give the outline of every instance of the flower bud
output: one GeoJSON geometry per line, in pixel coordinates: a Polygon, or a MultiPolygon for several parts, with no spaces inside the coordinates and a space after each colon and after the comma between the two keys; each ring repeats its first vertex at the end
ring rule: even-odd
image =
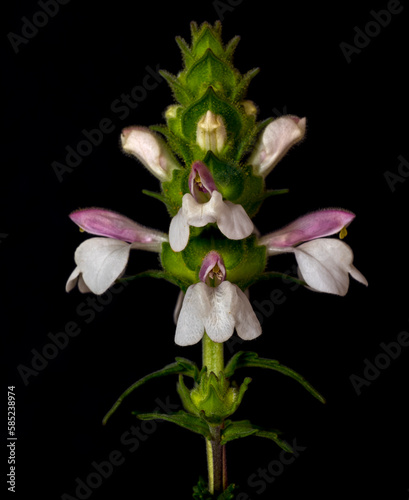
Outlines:
{"type": "Polygon", "coordinates": [[[162,139],[156,134],[144,127],[133,126],[123,129],[121,137],[122,147],[125,152],[134,156],[154,175],[162,182],[170,181],[172,177],[172,170],[180,168],[178,164],[162,139]]]}
{"type": "Polygon", "coordinates": [[[227,134],[223,119],[220,115],[215,115],[212,111],[208,110],[206,114],[201,117],[197,126],[196,139],[199,146],[206,151],[211,151],[214,153],[220,153],[224,146],[227,138],[227,134]]]}

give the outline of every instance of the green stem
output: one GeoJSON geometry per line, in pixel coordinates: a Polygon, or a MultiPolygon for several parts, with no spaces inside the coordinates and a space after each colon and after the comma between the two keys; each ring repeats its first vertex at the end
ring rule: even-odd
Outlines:
{"type": "MultiPolygon", "coordinates": [[[[208,471],[209,492],[214,494],[225,489],[227,485],[227,475],[226,458],[224,446],[220,445],[220,434],[221,426],[211,426],[212,440],[206,439],[206,447],[208,471]]],[[[224,371],[224,360],[223,343],[216,343],[211,340],[205,332],[202,343],[203,349],[203,366],[206,366],[209,375],[211,371],[217,376],[224,371]]]]}

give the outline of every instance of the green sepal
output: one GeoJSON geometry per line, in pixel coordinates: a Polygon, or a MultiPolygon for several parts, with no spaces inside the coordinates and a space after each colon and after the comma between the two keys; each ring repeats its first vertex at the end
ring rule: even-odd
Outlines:
{"type": "Polygon", "coordinates": [[[293,451],[290,445],[284,440],[279,437],[280,431],[275,430],[273,431],[269,431],[265,430],[260,427],[253,424],[249,420],[235,421],[227,420],[224,427],[221,431],[221,445],[224,445],[230,441],[250,436],[255,436],[269,439],[275,442],[279,447],[288,452],[292,452],[293,451]]]}
{"type": "Polygon", "coordinates": [[[178,393],[186,410],[193,415],[200,416],[211,425],[221,424],[225,418],[235,413],[241,403],[250,382],[251,378],[247,377],[239,387],[235,384],[230,384],[222,371],[217,377],[212,371],[209,375],[206,370],[202,370],[199,383],[190,391],[184,383],[182,374],[179,377],[179,382],[177,388],[178,393]]]}
{"type": "Polygon", "coordinates": [[[234,492],[238,488],[234,483],[230,484],[223,492],[219,494],[217,493],[213,495],[208,489],[206,481],[201,477],[200,477],[197,485],[193,487],[193,500],[234,500],[235,496],[234,492]]]}
{"type": "Polygon", "coordinates": [[[193,99],[193,97],[189,90],[184,86],[182,85],[176,76],[165,70],[160,70],[159,73],[165,80],[171,88],[173,95],[176,101],[185,106],[191,103],[193,99]]]}
{"type": "Polygon", "coordinates": [[[165,420],[180,426],[191,431],[202,435],[207,439],[211,439],[211,433],[208,424],[200,417],[195,416],[188,413],[182,410],[178,412],[173,414],[149,413],[144,413],[132,412],[136,417],[141,420],[165,420]]]}
{"type": "Polygon", "coordinates": [[[254,352],[250,352],[240,351],[231,358],[225,369],[225,373],[226,377],[231,377],[234,373],[236,369],[246,367],[256,367],[274,370],[292,378],[298,382],[311,394],[322,403],[326,402],[324,397],[308,382],[299,374],[293,370],[281,364],[279,361],[265,358],[259,358],[258,354],[254,352]]]}
{"type": "Polygon", "coordinates": [[[125,398],[133,391],[152,379],[175,374],[183,374],[191,377],[195,380],[198,380],[199,376],[199,371],[196,364],[187,359],[178,357],[175,363],[170,364],[161,369],[151,373],[140,379],[133,384],[124,391],[104,417],[102,422],[104,426],[110,417],[117,409],[125,398]]]}
{"type": "Polygon", "coordinates": [[[245,74],[242,77],[241,82],[236,85],[232,98],[235,101],[239,101],[243,99],[244,98],[250,83],[255,76],[259,73],[260,69],[258,68],[253,68],[253,69],[249,71],[245,74]]]}
{"type": "Polygon", "coordinates": [[[236,84],[236,79],[234,73],[228,65],[217,57],[209,47],[202,57],[198,60],[190,67],[185,76],[185,82],[191,92],[197,97],[202,95],[211,84],[215,91],[222,93],[226,98],[230,96],[236,84]]]}
{"type": "Polygon", "coordinates": [[[159,193],[144,189],[143,188],[142,193],[148,196],[158,200],[167,205],[167,203],[165,197],[159,193]]]}

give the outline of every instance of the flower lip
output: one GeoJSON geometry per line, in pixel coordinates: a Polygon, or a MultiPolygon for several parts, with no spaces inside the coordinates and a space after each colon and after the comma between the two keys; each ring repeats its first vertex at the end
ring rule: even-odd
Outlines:
{"type": "Polygon", "coordinates": [[[116,212],[105,209],[97,208],[90,208],[73,211],[69,216],[73,222],[77,224],[82,229],[88,233],[133,243],[159,244],[167,240],[167,236],[163,233],[143,226],[124,216],[116,212]]]}
{"type": "Polygon", "coordinates": [[[189,189],[192,195],[196,201],[201,202],[205,202],[209,200],[209,196],[212,192],[216,190],[216,186],[212,175],[209,169],[204,163],[200,161],[195,161],[192,166],[188,181],[189,183],[189,189]]]}
{"type": "Polygon", "coordinates": [[[226,275],[226,271],[223,259],[219,253],[213,250],[207,254],[203,260],[201,268],[199,274],[199,279],[203,282],[210,286],[217,286],[225,280],[226,275]]]}
{"type": "Polygon", "coordinates": [[[260,244],[265,245],[270,249],[282,249],[292,247],[300,243],[327,236],[333,235],[349,225],[355,217],[353,213],[343,209],[329,208],[331,209],[320,210],[307,214],[297,219],[281,229],[264,236],[260,240],[260,244]]]}

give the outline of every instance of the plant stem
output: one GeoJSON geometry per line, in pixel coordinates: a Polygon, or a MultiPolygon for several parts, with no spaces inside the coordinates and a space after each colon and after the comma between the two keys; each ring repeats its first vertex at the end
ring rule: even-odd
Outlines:
{"type": "MultiPolygon", "coordinates": [[[[221,425],[217,426],[211,426],[211,430],[212,436],[211,440],[206,439],[206,449],[207,457],[209,490],[212,495],[223,490],[227,487],[227,474],[226,459],[224,447],[220,443],[220,437],[221,425]]],[[[209,375],[212,371],[217,377],[224,369],[224,360],[223,343],[216,343],[211,340],[205,332],[202,343],[203,349],[203,366],[206,366],[209,375]]]]}
{"type": "Polygon", "coordinates": [[[209,375],[213,371],[217,377],[219,373],[224,370],[224,362],[223,343],[216,343],[211,340],[205,332],[202,343],[203,361],[203,366],[207,366],[207,371],[209,375]]]}

